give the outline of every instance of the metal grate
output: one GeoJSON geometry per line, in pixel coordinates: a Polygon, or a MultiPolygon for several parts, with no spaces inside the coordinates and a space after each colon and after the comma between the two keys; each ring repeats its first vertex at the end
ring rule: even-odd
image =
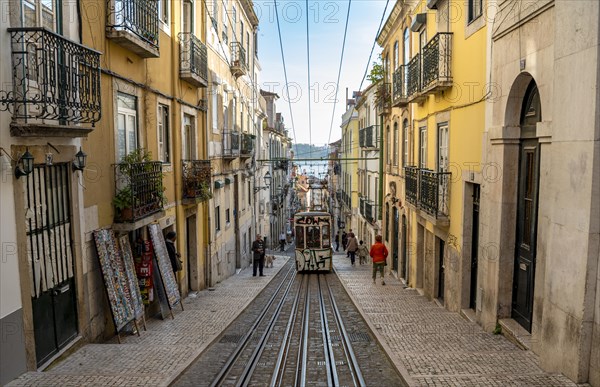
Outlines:
{"type": "Polygon", "coordinates": [[[219,341],[219,343],[231,343],[235,344],[239,343],[243,336],[241,335],[224,335],[219,341]]]}

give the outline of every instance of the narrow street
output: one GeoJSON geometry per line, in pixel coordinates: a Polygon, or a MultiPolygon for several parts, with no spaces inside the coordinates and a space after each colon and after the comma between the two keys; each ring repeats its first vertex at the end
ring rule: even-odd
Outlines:
{"type": "MultiPolygon", "coordinates": [[[[386,278],[386,286],[372,284],[371,265],[351,265],[345,254],[336,254],[334,258],[335,272],[373,334],[394,364],[404,383],[413,386],[462,385],[485,386],[576,386],[564,376],[546,373],[539,368],[537,357],[531,352],[522,350],[502,336],[486,333],[478,326],[428,300],[392,277],[386,278]]],[[[189,378],[191,366],[197,358],[222,336],[223,332],[239,317],[254,300],[288,266],[289,256],[277,255],[273,268],[265,269],[266,277],[252,277],[251,269],[246,269],[208,290],[202,291],[184,300],[185,310],[174,309],[174,319],[148,321],[148,331],[142,331],[140,337],[132,335],[123,337],[120,345],[115,339],[105,344],[87,344],[45,372],[28,372],[7,386],[64,386],[68,385],[167,386],[180,378],[174,385],[200,385],[189,378]],[[188,377],[179,378],[188,369],[188,377]]],[[[305,385],[313,385],[313,380],[307,379],[305,385]]]]}

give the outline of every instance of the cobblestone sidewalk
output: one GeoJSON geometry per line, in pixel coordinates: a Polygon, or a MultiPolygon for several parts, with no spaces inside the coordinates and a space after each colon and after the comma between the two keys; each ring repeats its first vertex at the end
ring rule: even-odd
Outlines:
{"type": "Polygon", "coordinates": [[[371,265],[358,265],[352,267],[346,255],[336,254],[334,258],[334,267],[341,281],[384,348],[410,386],[577,386],[563,375],[546,373],[539,367],[537,357],[531,352],[522,350],[502,336],[484,332],[479,325],[467,321],[457,314],[449,311],[428,300],[413,289],[405,288],[401,282],[390,276],[385,277],[386,286],[382,286],[378,275],[377,284],[373,284],[371,276],[371,265]]]}
{"type": "Polygon", "coordinates": [[[168,318],[164,320],[152,319],[147,322],[147,331],[141,330],[141,336],[122,336],[122,344],[118,344],[115,339],[105,344],[87,344],[46,372],[28,372],[12,382],[7,386],[166,386],[174,380],[249,304],[268,283],[290,258],[286,256],[280,256],[275,252],[276,258],[273,268],[265,268],[266,277],[252,277],[252,268],[250,267],[216,285],[212,291],[206,290],[197,293],[196,297],[189,297],[183,300],[185,311],[178,307],[174,309],[174,319],[168,318]]]}

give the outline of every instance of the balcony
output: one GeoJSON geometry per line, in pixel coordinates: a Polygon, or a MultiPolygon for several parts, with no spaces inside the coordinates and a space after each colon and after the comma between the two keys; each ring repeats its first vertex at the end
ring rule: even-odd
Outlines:
{"type": "Polygon", "coordinates": [[[392,107],[405,107],[408,103],[408,65],[400,65],[395,71],[393,75],[392,100],[392,107]]]}
{"type": "Polygon", "coordinates": [[[375,206],[371,201],[367,200],[365,200],[364,209],[364,216],[367,221],[371,223],[375,220],[375,210],[376,210],[375,206]]]}
{"type": "Polygon", "coordinates": [[[391,84],[383,82],[378,85],[376,92],[376,102],[379,115],[388,114],[391,112],[391,84]]]}
{"type": "Polygon", "coordinates": [[[246,74],[248,70],[247,67],[247,61],[245,49],[243,47],[240,42],[231,42],[231,71],[234,76],[238,77],[246,74]]]}
{"type": "Polygon", "coordinates": [[[422,54],[423,61],[422,68],[422,83],[421,87],[423,93],[434,92],[440,91],[448,88],[452,86],[451,64],[452,42],[453,33],[438,33],[423,47],[422,54]]]}
{"type": "Polygon", "coordinates": [[[180,45],[180,78],[197,87],[208,87],[208,82],[207,51],[206,45],[202,42],[192,33],[182,33],[184,32],[178,34],[180,45]]]}
{"type": "Polygon", "coordinates": [[[286,159],[282,159],[284,160],[277,160],[274,164],[274,169],[280,169],[286,171],[287,171],[288,167],[288,160],[286,159]]]}
{"type": "Polygon", "coordinates": [[[240,156],[240,133],[235,131],[223,131],[223,150],[222,155],[224,159],[234,159],[240,156]]]}
{"type": "Polygon", "coordinates": [[[410,167],[405,167],[405,200],[409,203],[418,208],[418,178],[419,168],[412,166],[408,166],[410,167]]]}
{"type": "Polygon", "coordinates": [[[183,204],[196,204],[208,200],[212,198],[211,185],[211,164],[209,160],[182,160],[183,180],[183,204]]]}
{"type": "Polygon", "coordinates": [[[378,136],[377,125],[373,125],[359,130],[359,146],[365,148],[378,148],[378,142],[377,144],[378,136]]]}
{"type": "Polygon", "coordinates": [[[420,169],[419,196],[419,207],[427,213],[437,219],[441,217],[447,218],[449,214],[448,208],[450,172],[433,172],[435,171],[420,169]]]}
{"type": "Polygon", "coordinates": [[[240,157],[245,158],[253,157],[252,156],[254,152],[255,142],[255,136],[247,133],[242,133],[241,136],[241,144],[240,157]]]}
{"type": "Polygon", "coordinates": [[[143,58],[154,58],[159,56],[159,32],[158,1],[136,0],[107,0],[107,15],[106,36],[122,46],[128,49],[143,58]]]}
{"type": "Polygon", "coordinates": [[[100,120],[101,114],[100,70],[100,53],[65,38],[44,28],[8,28],[11,37],[12,77],[12,90],[0,90],[0,110],[12,111],[11,136],[62,137],[84,137],[93,130],[94,124],[100,120]]]}
{"type": "MultiPolygon", "coordinates": [[[[113,202],[115,213],[114,223],[127,223],[134,224],[153,215],[162,211],[166,200],[164,195],[162,166],[162,162],[152,162],[120,163],[115,165],[115,184],[116,190],[113,202]]],[[[141,226],[139,223],[132,227],[135,228],[141,226]]],[[[155,220],[151,218],[147,222],[155,220]]]]}
{"type": "Polygon", "coordinates": [[[416,102],[418,103],[424,101],[424,96],[421,92],[421,57],[418,52],[412,60],[408,64],[408,71],[407,94],[407,98],[408,102],[416,102]]]}

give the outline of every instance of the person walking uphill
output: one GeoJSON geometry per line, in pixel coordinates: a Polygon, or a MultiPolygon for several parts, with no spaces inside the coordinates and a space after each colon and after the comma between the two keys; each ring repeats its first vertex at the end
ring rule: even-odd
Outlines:
{"type": "Polygon", "coordinates": [[[258,268],[259,276],[264,276],[263,272],[264,262],[265,245],[260,234],[256,234],[256,240],[252,243],[253,259],[253,276],[256,276],[258,268]]]}
{"type": "Polygon", "coordinates": [[[379,270],[381,274],[381,284],[385,286],[384,275],[384,268],[386,264],[386,260],[388,255],[388,251],[386,247],[382,242],[382,236],[378,234],[375,238],[375,243],[371,246],[370,253],[373,263],[373,269],[372,273],[373,283],[376,284],[376,274],[379,270]]]}
{"type": "Polygon", "coordinates": [[[367,262],[367,256],[369,255],[369,251],[367,247],[362,240],[359,243],[358,250],[357,250],[359,258],[359,263],[360,265],[368,263],[367,262]]]}
{"type": "Polygon", "coordinates": [[[348,253],[350,257],[352,266],[356,265],[355,264],[355,258],[356,252],[358,249],[358,243],[356,237],[354,237],[354,234],[349,234],[347,248],[348,253]]]}

